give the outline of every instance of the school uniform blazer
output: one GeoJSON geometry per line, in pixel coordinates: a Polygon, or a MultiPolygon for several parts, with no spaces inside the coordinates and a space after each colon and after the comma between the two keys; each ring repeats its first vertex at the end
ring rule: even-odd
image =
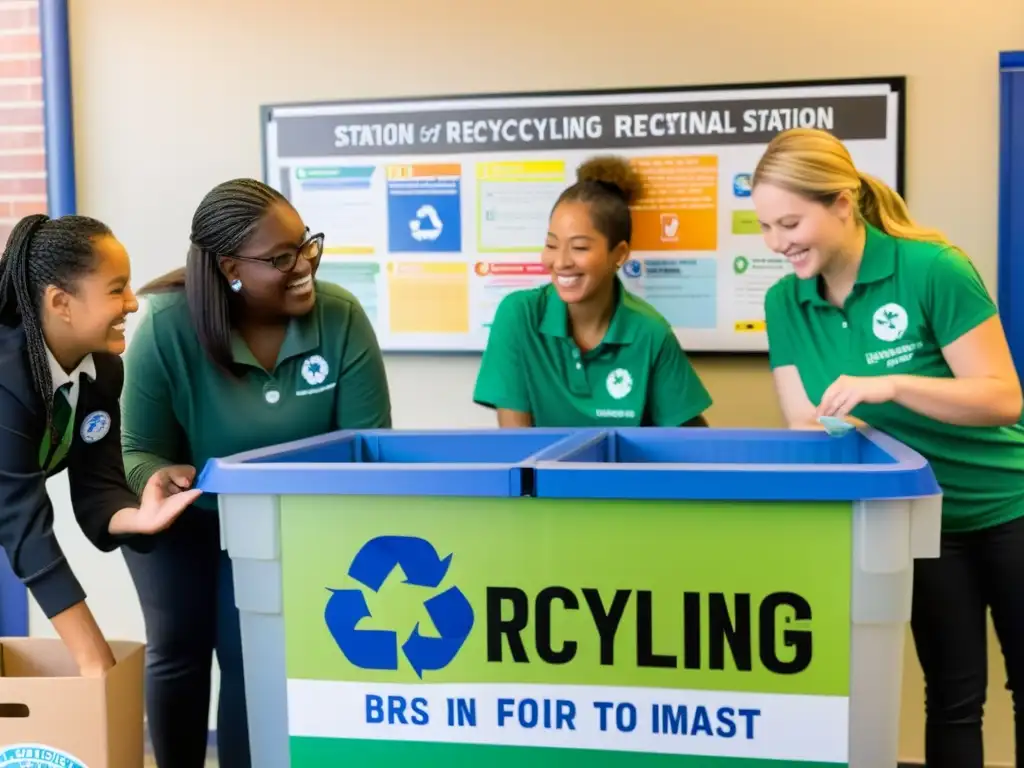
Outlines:
{"type": "Polygon", "coordinates": [[[102,551],[111,551],[125,543],[136,549],[146,549],[150,536],[112,536],[108,531],[109,520],[119,509],[139,506],[138,497],[128,488],[122,459],[119,399],[123,383],[123,364],[119,356],[106,353],[94,354],[95,379],[84,373],[80,377],[71,444],[63,460],[47,474],[40,466],[39,452],[46,428],[45,404],[33,386],[24,328],[0,325],[0,542],[17,577],[26,585],[49,619],[85,599],[85,593],[64,556],[53,529],[54,513],[45,485],[47,478],[67,468],[73,512],[85,536],[102,551]],[[83,420],[99,414],[91,423],[90,443],[83,436],[83,420]],[[105,434],[98,438],[104,424],[110,424],[105,434]]]}

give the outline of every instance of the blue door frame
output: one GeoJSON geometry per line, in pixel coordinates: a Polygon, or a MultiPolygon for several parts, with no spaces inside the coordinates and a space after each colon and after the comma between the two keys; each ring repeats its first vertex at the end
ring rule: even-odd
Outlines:
{"type": "Polygon", "coordinates": [[[998,250],[998,302],[1009,345],[1019,375],[1024,377],[1024,51],[1003,52],[1000,57],[1000,130],[998,250]]]}

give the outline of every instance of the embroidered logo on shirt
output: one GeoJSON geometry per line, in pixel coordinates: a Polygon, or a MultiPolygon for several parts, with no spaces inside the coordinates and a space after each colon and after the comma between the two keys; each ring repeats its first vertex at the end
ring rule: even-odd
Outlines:
{"type": "Polygon", "coordinates": [[[909,321],[907,311],[900,305],[896,303],[888,303],[876,310],[872,319],[872,330],[877,338],[886,342],[895,342],[902,338],[908,329],[909,321]]]}
{"type": "Polygon", "coordinates": [[[924,343],[920,341],[912,341],[882,350],[865,353],[865,361],[869,366],[884,361],[887,368],[894,368],[912,360],[917,350],[923,349],[924,343]]]}
{"type": "Polygon", "coordinates": [[[329,365],[324,357],[317,354],[309,357],[303,361],[300,371],[301,377],[309,387],[304,389],[300,388],[296,390],[296,395],[309,395],[327,391],[335,387],[336,382],[324,384],[330,371],[329,365]]]}
{"type": "Polygon", "coordinates": [[[0,748],[0,768],[86,768],[83,762],[62,751],[40,744],[17,744],[0,748]]]}
{"type": "Polygon", "coordinates": [[[619,368],[612,371],[608,376],[606,380],[606,387],[610,396],[616,400],[621,399],[628,395],[632,391],[633,381],[631,375],[625,368],[619,368]]]}
{"type": "Polygon", "coordinates": [[[321,355],[313,355],[306,359],[302,365],[301,374],[305,381],[311,386],[318,386],[324,382],[329,372],[329,367],[327,362],[321,355]]]}
{"type": "Polygon", "coordinates": [[[595,409],[595,416],[600,419],[634,419],[636,416],[636,412],[631,409],[595,409]]]}
{"type": "Polygon", "coordinates": [[[80,428],[80,434],[83,441],[87,443],[94,443],[106,436],[110,429],[111,425],[111,417],[106,411],[95,411],[84,418],[80,428]]]}

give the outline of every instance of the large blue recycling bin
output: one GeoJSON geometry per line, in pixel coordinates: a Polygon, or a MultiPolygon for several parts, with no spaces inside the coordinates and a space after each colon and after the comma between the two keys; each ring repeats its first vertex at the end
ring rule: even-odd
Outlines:
{"type": "MultiPolygon", "coordinates": [[[[711,429],[377,431],[341,433],[209,462],[198,485],[219,495],[223,542],[232,557],[242,626],[254,767],[329,764],[344,757],[387,767],[409,759],[467,766],[485,759],[496,768],[527,763],[536,768],[555,768],[569,760],[597,760],[604,766],[643,766],[664,755],[723,761],[744,758],[769,764],[845,765],[866,768],[895,764],[904,631],[909,615],[914,557],[937,557],[942,496],[923,457],[872,429],[833,438],[817,432],[711,429]],[[646,730],[603,731],[589,724],[564,743],[557,732],[503,730],[486,755],[469,732],[381,730],[372,738],[342,695],[316,708],[285,705],[297,696],[285,666],[285,629],[304,608],[284,599],[280,526],[303,498],[317,499],[326,538],[344,539],[348,533],[330,524],[332,513],[363,532],[358,511],[384,509],[365,500],[382,496],[398,500],[374,525],[397,536],[419,515],[449,516],[448,505],[426,504],[423,499],[471,500],[475,530],[493,530],[495,569],[517,552],[524,580],[631,593],[622,620],[637,623],[637,636],[619,648],[615,664],[596,664],[584,679],[572,678],[573,664],[492,664],[492,684],[528,686],[545,681],[545,691],[582,705],[592,689],[647,714],[646,730]],[[680,733],[682,708],[758,712],[763,728],[752,738],[702,741],[697,733],[680,733]],[[651,615],[693,601],[703,612],[701,644],[688,644],[676,635],[691,624],[651,615]],[[791,600],[774,632],[762,630],[771,601],[791,600]],[[814,636],[814,652],[801,661],[801,636],[814,636]],[[639,664],[645,653],[658,662],[658,670],[639,664]],[[313,740],[310,734],[331,727],[341,731],[313,740]]],[[[572,610],[557,614],[564,632],[580,631],[572,610]]],[[[427,700],[432,689],[426,679],[416,681],[427,700]]]]}

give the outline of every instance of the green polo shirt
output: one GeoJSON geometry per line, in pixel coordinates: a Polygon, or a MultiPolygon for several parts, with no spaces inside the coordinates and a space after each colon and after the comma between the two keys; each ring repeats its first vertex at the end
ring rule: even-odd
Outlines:
{"type": "MultiPolygon", "coordinates": [[[[123,447],[126,474],[133,490],[140,494],[151,474],[168,464],[188,464],[200,471],[209,459],[345,429],[391,427],[391,407],[382,356],[371,323],[355,297],[339,286],[317,281],[315,307],[308,315],[291,321],[273,371],[263,369],[240,336],[234,335],[232,347],[237,379],[226,375],[206,357],[192,325],[185,295],[180,291],[150,296],[148,308],[125,354],[125,384],[122,397],[123,447]]],[[[215,509],[216,501],[203,495],[197,503],[215,509]]]]}
{"type": "Polygon", "coordinates": [[[669,324],[653,307],[616,284],[616,307],[603,341],[591,351],[580,351],[569,331],[567,307],[552,284],[515,292],[503,298],[496,312],[476,383],[473,401],[484,406],[530,413],[536,427],[639,426],[679,426],[702,414],[713,403],[685,354],[669,324]]]}
{"type": "MultiPolygon", "coordinates": [[[[876,376],[895,374],[948,378],[953,376],[941,350],[998,312],[971,260],[953,247],[890,237],[869,225],[863,259],[854,289],[841,309],[830,305],[819,293],[817,279],[802,280],[789,274],[768,290],[765,305],[771,367],[796,366],[811,402],[817,404],[825,391],[839,375],[876,376]]],[[[915,449],[928,459],[944,492],[943,528],[950,531],[978,530],[1003,523],[1024,514],[1024,428],[1020,424],[1008,427],[967,427],[945,424],[915,413],[895,403],[856,406],[852,415],[915,449]]]]}

